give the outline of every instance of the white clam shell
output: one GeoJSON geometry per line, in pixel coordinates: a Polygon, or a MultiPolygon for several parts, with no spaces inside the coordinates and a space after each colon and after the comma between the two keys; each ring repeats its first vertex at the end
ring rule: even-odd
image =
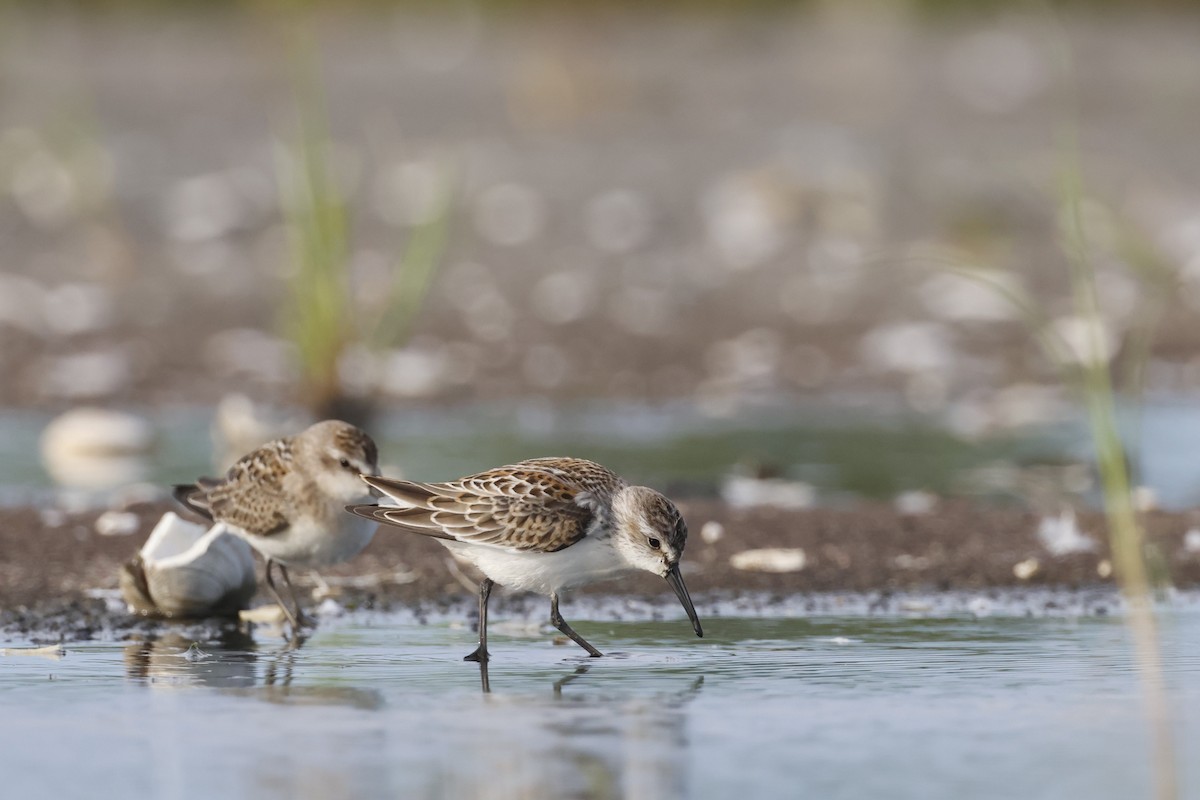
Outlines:
{"type": "Polygon", "coordinates": [[[149,422],[136,415],[96,408],[82,407],[66,412],[49,423],[42,433],[39,446],[42,462],[55,482],[63,486],[86,489],[104,489],[143,480],[148,469],[146,459],[155,445],[155,432],[149,422]]]}
{"type": "Polygon", "coordinates": [[[234,612],[247,606],[256,590],[255,565],[251,549],[244,541],[228,533],[224,525],[219,523],[208,529],[186,521],[169,511],[159,521],[136,559],[123,571],[121,585],[126,601],[134,612],[169,617],[195,617],[234,612]]]}

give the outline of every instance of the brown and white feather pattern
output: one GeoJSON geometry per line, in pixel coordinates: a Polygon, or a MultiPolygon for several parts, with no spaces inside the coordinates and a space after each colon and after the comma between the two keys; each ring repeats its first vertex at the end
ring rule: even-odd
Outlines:
{"type": "Polygon", "coordinates": [[[244,456],[232,466],[222,480],[202,478],[193,485],[176,487],[175,497],[188,507],[211,520],[226,523],[256,536],[269,536],[287,528],[295,511],[293,502],[289,500],[284,484],[286,476],[293,472],[294,451],[292,437],[273,441],[244,456]]]}
{"type": "Polygon", "coordinates": [[[555,552],[575,544],[592,532],[602,535],[611,528],[611,498],[625,483],[619,476],[595,462],[568,458],[542,458],[524,461],[444,483],[421,483],[372,477],[367,481],[405,505],[400,506],[355,507],[355,512],[365,512],[378,521],[434,537],[527,552],[555,552]]]}

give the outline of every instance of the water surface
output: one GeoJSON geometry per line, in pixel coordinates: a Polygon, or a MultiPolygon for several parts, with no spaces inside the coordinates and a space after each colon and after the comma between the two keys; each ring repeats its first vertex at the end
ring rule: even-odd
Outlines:
{"type": "MultiPolygon", "coordinates": [[[[474,644],[466,627],[363,617],[328,625],[296,650],[265,634],[230,634],[187,653],[192,640],[174,633],[149,641],[69,644],[62,659],[0,655],[0,769],[8,796],[91,797],[638,797],[912,797],[1132,798],[1149,796],[1148,740],[1126,631],[1119,619],[1061,618],[920,619],[844,617],[706,620],[706,639],[696,640],[679,620],[651,623],[579,622],[577,628],[609,655],[593,660],[529,627],[497,619],[487,695],[476,666],[459,660],[474,644]]],[[[1200,797],[1200,772],[1190,755],[1200,751],[1200,614],[1188,609],[1164,615],[1165,652],[1186,797],[1200,797]]]]}

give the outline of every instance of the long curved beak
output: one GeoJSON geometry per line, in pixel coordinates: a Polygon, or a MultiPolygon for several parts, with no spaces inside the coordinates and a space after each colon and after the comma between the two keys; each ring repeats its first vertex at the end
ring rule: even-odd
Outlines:
{"type": "Polygon", "coordinates": [[[702,627],[682,577],[678,564],[673,564],[664,577],[670,585],[683,606],[689,618],[698,637],[703,637],[702,627]]]}

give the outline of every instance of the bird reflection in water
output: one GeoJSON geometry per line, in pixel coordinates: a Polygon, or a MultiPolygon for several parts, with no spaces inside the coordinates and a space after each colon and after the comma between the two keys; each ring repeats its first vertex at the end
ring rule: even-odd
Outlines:
{"type": "Polygon", "coordinates": [[[269,651],[260,649],[253,637],[238,628],[223,629],[216,638],[200,641],[180,633],[170,632],[129,643],[124,650],[126,676],[156,688],[201,686],[219,689],[226,694],[249,697],[271,703],[298,705],[336,705],[368,710],[380,709],[384,704],[383,695],[377,690],[345,686],[313,685],[294,682],[304,638],[294,638],[283,646],[269,651]]]}
{"type": "MultiPolygon", "coordinates": [[[[687,729],[688,706],[699,694],[704,683],[704,675],[690,677],[680,688],[647,693],[633,689],[625,676],[594,670],[592,664],[582,664],[552,681],[549,705],[544,696],[490,695],[504,704],[504,727],[533,726],[521,736],[522,743],[515,751],[507,747],[505,766],[486,767],[481,775],[503,775],[505,781],[515,781],[514,793],[536,798],[565,796],[674,798],[688,796],[687,773],[688,734],[687,729]]],[[[491,689],[487,663],[480,665],[481,688],[487,694],[491,689]]],[[[455,789],[482,789],[483,785],[473,786],[464,774],[455,789]]],[[[663,683],[673,683],[674,673],[660,676],[663,683]]],[[[479,752],[479,760],[488,762],[493,753],[479,752]]]]}
{"type": "Polygon", "coordinates": [[[239,628],[229,627],[220,630],[215,637],[201,641],[174,631],[149,636],[145,639],[126,644],[123,656],[127,677],[156,687],[169,686],[205,686],[217,688],[228,688],[252,686],[256,679],[257,644],[251,636],[239,628]]]}
{"type": "MultiPolygon", "coordinates": [[[[555,681],[552,685],[552,689],[555,697],[561,697],[562,693],[562,687],[589,671],[590,665],[583,664],[577,667],[574,672],[555,681]]],[[[481,689],[484,694],[490,694],[491,690],[488,661],[479,661],[479,666],[481,689]]]]}

